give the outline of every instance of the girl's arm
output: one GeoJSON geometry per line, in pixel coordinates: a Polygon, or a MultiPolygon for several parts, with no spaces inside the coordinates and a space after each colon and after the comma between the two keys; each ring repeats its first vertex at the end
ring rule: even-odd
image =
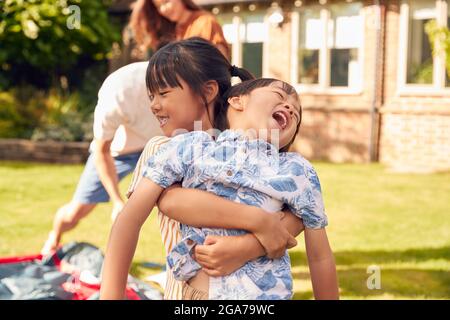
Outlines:
{"type": "Polygon", "coordinates": [[[335,300],[339,299],[339,291],[334,256],[330,247],[325,229],[313,229],[305,228],[305,238],[306,250],[311,277],[314,295],[316,300],[335,300]]]}
{"type": "Polygon", "coordinates": [[[151,180],[147,179],[142,179],[131,197],[114,223],[111,231],[102,272],[102,281],[100,295],[100,299],[124,299],[128,274],[130,266],[136,247],[141,227],[151,212],[155,204],[163,189],[151,180]]]}
{"type": "MultiPolygon", "coordinates": [[[[164,191],[158,202],[158,206],[163,213],[176,220],[182,223],[197,227],[235,228],[242,229],[252,232],[255,236],[249,235],[244,236],[242,240],[243,249],[251,248],[251,255],[243,263],[266,254],[271,258],[283,256],[286,247],[290,248],[296,245],[296,241],[292,235],[297,236],[303,228],[301,220],[289,212],[277,216],[273,214],[269,214],[257,207],[234,202],[205,191],[193,189],[180,188],[176,186],[172,186],[164,191]],[[282,217],[281,224],[278,218],[282,217]]],[[[236,254],[242,255],[242,250],[237,249],[236,254]]]]}
{"type": "MultiPolygon", "coordinates": [[[[197,245],[195,248],[195,259],[202,267],[207,274],[214,277],[227,275],[242,267],[246,263],[266,254],[265,250],[257,239],[252,233],[238,236],[207,236],[204,245],[197,245]]],[[[282,220],[283,225],[287,228],[292,235],[298,235],[304,228],[301,220],[288,211],[284,211],[285,215],[282,220]]]]}

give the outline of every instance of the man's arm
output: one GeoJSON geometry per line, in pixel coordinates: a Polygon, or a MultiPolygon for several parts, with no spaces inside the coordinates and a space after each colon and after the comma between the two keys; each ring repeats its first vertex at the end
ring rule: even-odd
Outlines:
{"type": "Polygon", "coordinates": [[[124,203],[120,194],[119,187],[119,181],[113,157],[111,156],[110,149],[112,140],[108,140],[96,139],[94,153],[95,151],[95,163],[100,179],[102,183],[109,195],[113,203],[114,208],[113,211],[113,215],[117,214],[123,207],[124,203]]]}

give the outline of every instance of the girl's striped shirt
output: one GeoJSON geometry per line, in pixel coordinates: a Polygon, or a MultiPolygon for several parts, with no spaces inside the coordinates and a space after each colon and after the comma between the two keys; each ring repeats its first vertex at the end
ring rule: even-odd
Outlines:
{"type": "MultiPolygon", "coordinates": [[[[163,136],[157,136],[148,141],[141,155],[133,174],[132,180],[127,193],[127,197],[129,197],[142,177],[145,166],[149,158],[156,153],[163,144],[169,142],[170,138],[163,136]]],[[[158,210],[158,222],[163,243],[166,251],[166,256],[170,252],[177,243],[181,241],[181,235],[179,226],[179,222],[168,217],[158,210]]],[[[166,283],[164,293],[164,300],[182,300],[182,290],[183,282],[175,280],[171,271],[166,263],[166,283]]]]}

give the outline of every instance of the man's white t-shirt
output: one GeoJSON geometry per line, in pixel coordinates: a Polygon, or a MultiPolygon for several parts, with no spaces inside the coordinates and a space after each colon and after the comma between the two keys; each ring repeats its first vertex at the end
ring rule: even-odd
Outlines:
{"type": "Polygon", "coordinates": [[[114,156],[131,153],[143,150],[147,142],[153,137],[163,134],[160,128],[159,123],[151,111],[150,106],[150,101],[147,93],[145,76],[148,62],[137,62],[125,66],[117,70],[108,76],[103,83],[98,94],[98,102],[95,109],[93,130],[94,130],[94,140],[91,145],[91,151],[95,143],[95,139],[112,140],[111,149],[111,154],[114,156]]]}

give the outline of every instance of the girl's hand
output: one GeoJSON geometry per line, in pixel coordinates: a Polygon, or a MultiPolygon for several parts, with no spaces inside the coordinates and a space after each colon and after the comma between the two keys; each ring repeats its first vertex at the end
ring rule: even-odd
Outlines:
{"type": "Polygon", "coordinates": [[[202,267],[206,274],[215,277],[228,275],[240,268],[248,261],[252,260],[258,257],[254,254],[259,243],[254,237],[255,246],[245,238],[250,235],[236,236],[218,236],[208,235],[203,245],[196,245],[194,252],[194,258],[202,267]]]}
{"type": "Polygon", "coordinates": [[[259,221],[256,226],[256,228],[252,231],[266,251],[267,257],[272,259],[281,258],[285,254],[285,250],[296,246],[297,242],[293,236],[288,231],[281,222],[281,221],[284,216],[284,212],[277,212],[275,213],[266,213],[262,215],[263,219],[258,219],[259,221]]]}

